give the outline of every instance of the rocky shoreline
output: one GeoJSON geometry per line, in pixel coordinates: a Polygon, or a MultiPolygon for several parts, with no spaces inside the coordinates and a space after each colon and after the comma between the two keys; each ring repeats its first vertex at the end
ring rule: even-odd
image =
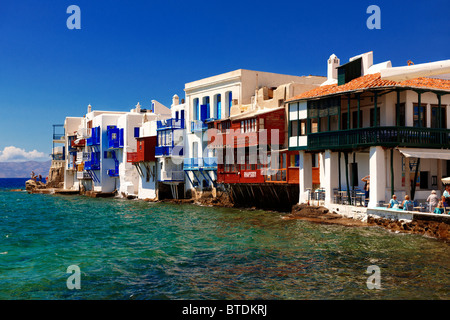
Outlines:
{"type": "Polygon", "coordinates": [[[416,218],[409,222],[379,218],[369,217],[367,218],[367,222],[350,218],[344,217],[334,212],[330,212],[327,208],[315,206],[309,206],[302,204],[293,206],[292,212],[284,217],[286,219],[300,219],[323,224],[334,224],[357,227],[375,226],[382,227],[393,232],[400,233],[420,234],[421,235],[434,238],[448,242],[450,239],[450,226],[448,223],[428,220],[423,220],[416,218]]]}

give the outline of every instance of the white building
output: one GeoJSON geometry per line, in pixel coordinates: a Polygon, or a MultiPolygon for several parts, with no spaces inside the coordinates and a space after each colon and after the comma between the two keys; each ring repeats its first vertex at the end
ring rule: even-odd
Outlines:
{"type": "Polygon", "coordinates": [[[136,151],[137,147],[135,138],[141,127],[145,116],[156,118],[161,117],[166,117],[169,113],[166,108],[156,101],[152,101],[150,109],[143,109],[139,104],[128,112],[93,111],[90,105],[87,114],[82,118],[66,118],[66,129],[67,141],[75,148],[67,148],[67,163],[65,173],[65,189],[72,190],[83,188],[87,191],[93,191],[98,193],[109,194],[117,193],[123,196],[137,196],[139,189],[139,176],[132,163],[128,162],[127,155],[136,151]]]}
{"type": "Polygon", "coordinates": [[[289,119],[292,129],[289,135],[289,151],[298,150],[300,158],[300,202],[305,204],[316,187],[321,187],[324,204],[331,209],[336,203],[359,205],[359,200],[365,199],[369,208],[374,208],[388,202],[394,192],[400,200],[406,195],[419,202],[424,202],[432,189],[442,191],[441,178],[450,174],[450,80],[441,79],[438,75],[447,72],[450,61],[444,61],[432,64],[434,68],[426,68],[427,64],[421,66],[393,68],[389,61],[373,65],[373,53],[369,52],[350,59],[348,63],[341,65],[339,59],[333,54],[328,61],[328,79],[322,86],[288,100],[289,106],[289,119]],[[361,179],[370,175],[370,191],[367,198],[363,194],[364,183],[361,179]],[[313,167],[319,167],[319,185],[313,186],[313,167]],[[410,74],[420,68],[428,72],[410,74]]]}
{"type": "MultiPolygon", "coordinates": [[[[184,169],[187,174],[186,191],[192,190],[194,187],[201,190],[213,187],[216,179],[217,161],[212,149],[207,148],[208,138],[206,134],[208,127],[208,122],[229,118],[232,105],[240,105],[251,104],[252,98],[257,90],[262,87],[275,88],[283,84],[292,83],[301,83],[302,87],[297,94],[307,89],[312,89],[324,81],[322,77],[303,77],[239,69],[233,71],[195,81],[185,84],[186,102],[186,120],[187,140],[185,144],[185,150],[184,169]]],[[[298,87],[293,86],[292,90],[298,87]]]]}

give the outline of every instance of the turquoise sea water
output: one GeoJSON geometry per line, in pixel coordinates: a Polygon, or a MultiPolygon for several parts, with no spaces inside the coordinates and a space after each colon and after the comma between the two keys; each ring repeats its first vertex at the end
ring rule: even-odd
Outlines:
{"type": "Polygon", "coordinates": [[[450,244],[418,235],[396,234],[377,227],[360,228],[315,224],[305,221],[283,219],[283,214],[272,212],[153,203],[115,199],[95,199],[77,196],[31,195],[24,192],[9,192],[0,178],[0,299],[276,299],[450,299],[450,244]],[[381,271],[381,290],[368,290],[366,283],[369,274],[365,272],[370,265],[378,265],[381,271]],[[68,278],[67,267],[78,264],[81,271],[81,290],[68,290],[66,283],[68,278]]]}

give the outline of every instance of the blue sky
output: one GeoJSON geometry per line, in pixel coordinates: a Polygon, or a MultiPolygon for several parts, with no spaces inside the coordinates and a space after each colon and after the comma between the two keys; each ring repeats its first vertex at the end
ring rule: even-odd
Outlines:
{"type": "Polygon", "coordinates": [[[374,63],[390,60],[394,66],[406,65],[408,59],[416,63],[450,59],[450,22],[448,15],[450,4],[448,0],[426,1],[250,1],[244,0],[215,1],[183,1],[161,0],[137,1],[51,0],[0,0],[0,162],[22,158],[39,159],[51,152],[52,124],[63,123],[66,116],[84,116],[89,103],[94,109],[126,111],[138,103],[147,108],[153,98],[168,106],[174,93],[183,98],[184,83],[240,68],[296,75],[326,75],[326,61],[333,52],[345,63],[352,56],[374,50],[374,63]],[[381,8],[381,30],[370,30],[366,27],[367,7],[374,4],[381,8]],[[81,10],[81,30],[70,30],[66,27],[67,9],[71,5],[78,5],[81,10]]]}

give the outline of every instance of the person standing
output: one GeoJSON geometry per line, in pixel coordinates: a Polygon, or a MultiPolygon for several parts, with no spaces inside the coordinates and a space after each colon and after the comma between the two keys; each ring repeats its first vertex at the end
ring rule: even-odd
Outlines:
{"type": "Polygon", "coordinates": [[[364,182],[365,182],[364,188],[365,194],[365,198],[366,200],[369,199],[370,183],[370,175],[368,175],[366,176],[360,180],[364,182]]]}
{"type": "Polygon", "coordinates": [[[427,201],[429,204],[429,212],[433,212],[434,210],[437,206],[439,202],[439,197],[437,195],[435,190],[432,190],[430,195],[428,196],[427,201]]]}

